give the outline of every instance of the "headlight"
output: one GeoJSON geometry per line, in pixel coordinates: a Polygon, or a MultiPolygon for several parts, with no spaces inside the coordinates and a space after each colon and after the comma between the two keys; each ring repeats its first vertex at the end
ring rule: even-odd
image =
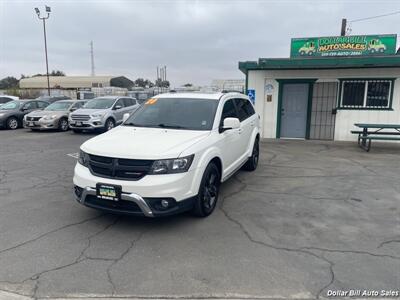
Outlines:
{"type": "Polygon", "coordinates": [[[82,165],[86,167],[88,167],[89,163],[89,155],[83,151],[81,150],[80,149],[78,160],[78,162],[82,165]]]}
{"type": "Polygon", "coordinates": [[[106,114],[104,113],[95,113],[91,115],[91,117],[96,118],[101,118],[106,114]]]}
{"type": "Polygon", "coordinates": [[[175,159],[170,159],[160,160],[154,161],[154,162],[150,170],[149,174],[154,175],[161,174],[165,174],[180,173],[187,172],[190,167],[194,157],[194,153],[193,155],[175,159]]]}
{"type": "Polygon", "coordinates": [[[58,116],[56,115],[52,115],[50,116],[46,116],[42,118],[45,120],[52,120],[56,118],[58,116]]]}

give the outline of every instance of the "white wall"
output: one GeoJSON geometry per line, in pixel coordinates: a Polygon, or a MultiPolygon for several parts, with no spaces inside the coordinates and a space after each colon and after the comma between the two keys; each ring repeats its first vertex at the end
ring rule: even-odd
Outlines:
{"type": "Polygon", "coordinates": [[[265,138],[275,138],[276,134],[278,99],[278,83],[275,79],[317,79],[321,81],[336,81],[340,78],[397,78],[394,86],[392,111],[356,110],[338,110],[336,117],[335,136],[335,140],[356,140],[356,136],[349,132],[355,128],[353,123],[391,123],[400,124],[400,68],[373,68],[369,69],[347,69],[325,70],[276,70],[266,71],[260,70],[248,72],[248,89],[256,89],[256,111],[260,114],[262,127],[261,132],[261,136],[265,138]],[[272,102],[266,102],[266,96],[264,86],[269,83],[273,85],[272,102]]]}

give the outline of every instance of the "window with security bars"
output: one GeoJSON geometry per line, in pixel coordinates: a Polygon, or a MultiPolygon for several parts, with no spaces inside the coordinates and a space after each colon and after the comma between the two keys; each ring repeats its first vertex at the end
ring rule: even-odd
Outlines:
{"type": "Polygon", "coordinates": [[[390,108],[390,100],[393,80],[374,80],[346,80],[342,81],[342,89],[340,105],[341,108],[368,109],[386,109],[390,108]]]}

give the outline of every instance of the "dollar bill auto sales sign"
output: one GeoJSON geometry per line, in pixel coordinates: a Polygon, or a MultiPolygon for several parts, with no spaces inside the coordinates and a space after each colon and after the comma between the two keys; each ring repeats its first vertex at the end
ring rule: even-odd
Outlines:
{"type": "Polygon", "coordinates": [[[291,58],[302,57],[314,57],[337,56],[359,56],[382,55],[391,55],[396,53],[397,35],[393,34],[387,35],[364,35],[342,36],[323,37],[303,38],[293,38],[291,41],[291,58]]]}

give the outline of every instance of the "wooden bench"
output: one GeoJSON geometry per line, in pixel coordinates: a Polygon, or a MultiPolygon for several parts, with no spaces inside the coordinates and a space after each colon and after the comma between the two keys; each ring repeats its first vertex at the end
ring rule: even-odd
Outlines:
{"type": "Polygon", "coordinates": [[[361,148],[368,152],[370,151],[371,145],[371,141],[373,140],[377,140],[396,141],[400,141],[400,136],[393,136],[375,135],[368,135],[366,136],[359,136],[359,144],[361,148]],[[360,140],[364,140],[368,143],[360,143],[360,140]]]}

